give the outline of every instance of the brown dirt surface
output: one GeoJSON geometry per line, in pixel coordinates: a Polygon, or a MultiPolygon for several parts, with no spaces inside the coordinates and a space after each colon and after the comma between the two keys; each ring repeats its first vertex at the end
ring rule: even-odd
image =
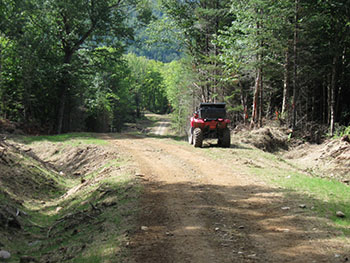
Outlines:
{"type": "Polygon", "coordinates": [[[130,236],[130,241],[126,244],[132,257],[128,262],[293,262],[343,262],[348,260],[346,249],[335,237],[340,234],[326,227],[326,223],[316,216],[310,210],[306,211],[298,207],[303,197],[290,192],[287,199],[283,189],[271,186],[249,173],[248,162],[243,158],[235,155],[235,149],[222,149],[206,145],[201,149],[163,137],[124,134],[117,139],[110,137],[110,141],[125,155],[130,156],[138,169],[137,176],[143,179],[143,192],[141,196],[137,224],[130,236]],[[216,152],[224,153],[225,158],[215,157],[216,152]]]}
{"type": "Polygon", "coordinates": [[[340,181],[346,181],[346,182],[350,180],[350,143],[342,138],[337,139],[330,139],[321,144],[312,144],[306,143],[298,146],[285,154],[285,157],[290,160],[297,164],[307,172],[315,172],[322,175],[324,177],[336,179],[340,181]]]}

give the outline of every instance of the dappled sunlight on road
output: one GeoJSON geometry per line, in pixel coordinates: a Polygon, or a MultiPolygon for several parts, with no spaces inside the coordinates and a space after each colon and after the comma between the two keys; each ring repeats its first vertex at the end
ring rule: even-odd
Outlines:
{"type": "MultiPolygon", "coordinates": [[[[131,237],[133,244],[131,248],[136,262],[306,262],[315,262],[332,261],[335,253],[341,254],[343,249],[327,243],[335,237],[330,235],[329,228],[320,225],[320,219],[314,216],[310,209],[313,199],[307,209],[300,208],[296,202],[304,197],[290,191],[286,199],[285,190],[270,186],[249,173],[248,166],[241,163],[233,156],[229,163],[208,155],[205,151],[220,151],[216,148],[197,149],[185,144],[174,144],[172,140],[149,137],[136,138],[126,135],[122,140],[114,140],[115,145],[131,156],[137,164],[142,180],[144,189],[141,199],[141,209],[138,216],[139,225],[148,227],[147,231],[139,230],[131,237]]],[[[221,149],[225,151],[232,151],[236,149],[221,149]]]]}

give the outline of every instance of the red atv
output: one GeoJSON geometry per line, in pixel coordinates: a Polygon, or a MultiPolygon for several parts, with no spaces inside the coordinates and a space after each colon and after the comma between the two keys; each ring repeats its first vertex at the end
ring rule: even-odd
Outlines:
{"type": "Polygon", "coordinates": [[[189,143],[194,145],[194,147],[202,147],[203,141],[205,139],[218,139],[218,145],[222,147],[230,147],[230,131],[228,127],[230,120],[226,118],[225,103],[201,103],[199,109],[196,110],[194,114],[191,118],[191,127],[188,135],[189,143]]]}

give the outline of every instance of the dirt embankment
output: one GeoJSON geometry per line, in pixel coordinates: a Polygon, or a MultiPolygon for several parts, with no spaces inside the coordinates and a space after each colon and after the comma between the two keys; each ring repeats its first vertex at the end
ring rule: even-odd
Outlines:
{"type": "Polygon", "coordinates": [[[271,126],[253,130],[242,127],[238,128],[233,134],[233,139],[234,143],[251,145],[257,148],[267,152],[275,153],[282,156],[296,165],[308,173],[313,175],[335,179],[342,182],[349,183],[350,181],[350,140],[348,135],[341,138],[333,139],[326,139],[321,142],[323,143],[309,143],[297,138],[292,138],[292,132],[290,129],[271,126]]]}
{"type": "Polygon", "coordinates": [[[132,176],[134,169],[126,163],[115,147],[110,147],[107,142],[100,140],[102,144],[95,144],[79,138],[63,140],[54,143],[46,140],[42,140],[31,143],[22,143],[17,140],[2,140],[0,144],[0,257],[11,255],[5,262],[71,262],[75,260],[95,262],[111,262],[112,258],[121,261],[124,256],[120,244],[125,238],[125,233],[132,225],[133,219],[132,214],[135,209],[134,200],[137,196],[136,185],[132,176]],[[111,245],[113,241],[117,245],[111,245]]]}
{"type": "Polygon", "coordinates": [[[291,160],[300,165],[305,171],[313,174],[317,174],[318,176],[336,179],[342,182],[349,184],[350,180],[350,143],[347,139],[341,138],[324,141],[322,144],[312,144],[306,143],[299,146],[286,153],[285,157],[291,160]]]}

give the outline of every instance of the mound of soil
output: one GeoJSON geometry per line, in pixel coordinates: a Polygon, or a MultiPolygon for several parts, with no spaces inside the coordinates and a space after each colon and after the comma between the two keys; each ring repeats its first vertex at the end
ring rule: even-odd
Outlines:
{"type": "Polygon", "coordinates": [[[40,143],[35,144],[31,150],[36,156],[45,162],[53,166],[56,171],[64,175],[77,176],[83,176],[88,174],[105,165],[109,162],[117,157],[116,149],[103,147],[96,145],[83,145],[72,147],[66,144],[61,143],[57,144],[49,142],[45,142],[44,144],[40,143]]]}
{"type": "Polygon", "coordinates": [[[348,140],[343,138],[337,139],[330,139],[319,145],[306,143],[299,146],[295,148],[285,155],[286,158],[291,159],[299,163],[304,165],[306,170],[313,171],[319,173],[323,176],[337,179],[342,181],[346,181],[350,180],[350,144],[348,140]]]}
{"type": "Polygon", "coordinates": [[[49,198],[58,193],[62,192],[63,189],[47,174],[51,173],[42,168],[40,163],[32,159],[23,151],[22,151],[13,144],[8,142],[2,141],[0,144],[0,183],[1,189],[6,189],[7,193],[15,200],[22,203],[22,200],[33,199],[41,200],[49,198]],[[40,193],[45,193],[44,195],[40,193]]]}
{"type": "Polygon", "coordinates": [[[281,150],[288,150],[288,137],[290,133],[289,129],[274,127],[265,127],[254,130],[246,129],[241,129],[235,132],[233,137],[237,142],[237,140],[241,143],[249,144],[264,151],[271,152],[275,152],[281,150]]]}

